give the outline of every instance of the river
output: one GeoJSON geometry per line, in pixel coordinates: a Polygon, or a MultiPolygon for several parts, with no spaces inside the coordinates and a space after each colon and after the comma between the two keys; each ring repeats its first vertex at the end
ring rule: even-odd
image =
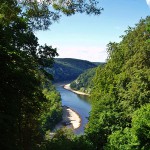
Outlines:
{"type": "Polygon", "coordinates": [[[84,132],[84,128],[88,121],[89,113],[91,109],[91,106],[89,102],[88,103],[89,99],[87,96],[84,96],[78,95],[68,90],[64,89],[62,85],[60,84],[56,84],[58,85],[55,85],[58,92],[60,92],[61,97],[62,101],[62,105],[64,106],[64,105],[69,107],[75,111],[80,115],[81,119],[81,126],[77,129],[75,131],[76,134],[83,134],[84,132]]]}

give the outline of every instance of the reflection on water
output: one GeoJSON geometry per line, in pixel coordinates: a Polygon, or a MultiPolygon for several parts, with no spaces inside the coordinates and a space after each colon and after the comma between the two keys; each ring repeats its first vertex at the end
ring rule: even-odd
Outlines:
{"type": "Polygon", "coordinates": [[[80,99],[86,102],[90,103],[90,97],[85,95],[77,95],[79,98],[80,99]]]}
{"type": "Polygon", "coordinates": [[[82,121],[81,122],[81,126],[77,129],[75,131],[76,134],[80,134],[84,133],[84,128],[88,121],[89,113],[91,109],[91,106],[89,102],[89,97],[81,95],[78,95],[74,93],[63,88],[62,84],[59,84],[55,85],[58,92],[59,90],[61,97],[62,101],[62,105],[65,105],[71,108],[77,112],[80,116],[82,121]]]}

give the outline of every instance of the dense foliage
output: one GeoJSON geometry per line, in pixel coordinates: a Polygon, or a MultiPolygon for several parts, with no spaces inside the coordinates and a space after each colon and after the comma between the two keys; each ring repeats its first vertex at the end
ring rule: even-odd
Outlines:
{"type": "Polygon", "coordinates": [[[54,81],[57,82],[68,81],[76,79],[78,76],[86,70],[90,68],[96,67],[96,65],[91,62],[84,60],[68,58],[59,58],[55,59],[55,64],[54,62],[53,68],[46,67],[46,71],[52,74],[54,78],[54,81]]]}
{"type": "Polygon", "coordinates": [[[150,37],[150,33],[147,27],[149,26],[150,21],[150,17],[148,17],[144,20],[143,18],[134,28],[130,28],[126,31],[126,35],[122,36],[122,41],[119,43],[108,43],[108,51],[109,57],[105,66],[103,67],[98,67],[94,79],[94,87],[91,94],[92,102],[92,110],[90,114],[89,122],[85,130],[85,134],[80,136],[74,137],[69,132],[59,131],[59,134],[49,141],[48,145],[48,149],[66,149],[72,149],[107,150],[132,150],[137,149],[142,150],[146,150],[150,149],[150,82],[150,45],[149,41],[150,37]],[[66,143],[68,147],[64,147],[66,143]],[[58,144],[56,147],[56,142],[58,144]]]}
{"type": "MultiPolygon", "coordinates": [[[[90,94],[93,87],[93,79],[96,72],[96,68],[97,67],[86,70],[80,75],[79,75],[77,79],[72,82],[71,81],[70,87],[75,90],[83,92],[90,94]]],[[[96,63],[96,62],[94,63],[100,66],[102,66],[106,63],[96,63]]]]}
{"type": "Polygon", "coordinates": [[[118,150],[123,149],[150,149],[149,141],[150,141],[150,115],[149,111],[150,95],[150,44],[149,42],[150,34],[147,28],[150,21],[150,17],[148,17],[144,20],[143,18],[133,29],[129,27],[126,31],[126,35],[122,36],[122,41],[119,43],[108,43],[108,55],[109,55],[107,63],[104,68],[98,68],[96,74],[94,78],[94,88],[92,92],[92,109],[88,126],[86,130],[89,139],[93,144],[96,149],[114,149],[118,150]]]}
{"type": "Polygon", "coordinates": [[[86,128],[85,135],[77,137],[68,131],[64,130],[59,130],[50,141],[45,141],[45,134],[47,130],[51,130],[54,126],[61,118],[61,108],[60,97],[47,78],[47,74],[43,68],[49,66],[53,61],[53,57],[58,55],[55,49],[46,45],[42,46],[38,44],[38,40],[33,33],[34,29],[47,29],[51,23],[59,18],[59,12],[70,15],[76,12],[82,12],[98,14],[101,12],[101,9],[97,9],[97,1],[93,0],[87,1],[54,1],[43,1],[39,3],[31,1],[1,0],[0,5],[0,67],[1,72],[0,77],[1,84],[0,87],[0,145],[1,149],[11,150],[50,149],[102,149],[115,150],[137,149],[141,149],[145,150],[150,149],[150,76],[150,27],[150,17],[143,19],[133,28],[128,28],[120,43],[108,43],[108,52],[109,56],[106,64],[103,68],[99,67],[94,78],[94,87],[92,93],[92,109],[88,126],[86,128]],[[52,6],[56,12],[48,10],[52,6]]]}
{"type": "Polygon", "coordinates": [[[83,92],[89,94],[91,93],[91,90],[93,86],[93,78],[95,74],[96,70],[96,68],[91,68],[93,69],[89,69],[80,75],[79,76],[77,79],[72,82],[71,81],[70,87],[75,90],[83,92]]]}
{"type": "Polygon", "coordinates": [[[55,90],[48,78],[52,77],[42,68],[49,66],[53,63],[53,58],[58,55],[56,49],[51,46],[38,44],[38,40],[34,33],[35,30],[43,30],[48,29],[49,25],[54,21],[57,21],[60,17],[61,12],[67,15],[75,14],[77,12],[91,14],[100,14],[102,9],[97,7],[97,3],[96,0],[84,1],[52,1],[42,0],[41,2],[37,1],[23,0],[1,0],[0,3],[0,59],[0,79],[1,83],[0,88],[0,140],[0,148],[7,150],[23,150],[38,149],[42,148],[41,145],[45,139],[45,134],[47,130],[51,130],[58,121],[60,121],[62,114],[61,108],[60,95],[55,90]]]}
{"type": "Polygon", "coordinates": [[[64,128],[59,130],[58,130],[54,136],[53,138],[49,139],[49,141],[45,142],[43,148],[45,150],[45,149],[48,150],[55,150],[59,149],[64,150],[78,150],[76,149],[83,150],[91,150],[93,149],[93,145],[85,138],[87,137],[83,135],[79,136],[74,135],[74,133],[69,129],[64,128]]]}
{"type": "Polygon", "coordinates": [[[0,40],[0,70],[1,70],[0,79],[1,83],[0,88],[0,97],[1,95],[0,104],[0,147],[3,149],[14,149],[18,150],[25,149],[37,149],[37,144],[40,144],[44,137],[45,131],[52,128],[61,118],[61,108],[60,97],[58,93],[56,93],[50,82],[46,78],[40,66],[48,64],[46,63],[45,59],[51,59],[51,63],[53,61],[53,57],[57,55],[56,49],[53,48],[46,45],[44,46],[39,46],[38,41],[28,23],[16,1],[9,0],[7,1],[0,1],[0,8],[1,9],[0,16],[0,33],[1,37],[0,40]]]}

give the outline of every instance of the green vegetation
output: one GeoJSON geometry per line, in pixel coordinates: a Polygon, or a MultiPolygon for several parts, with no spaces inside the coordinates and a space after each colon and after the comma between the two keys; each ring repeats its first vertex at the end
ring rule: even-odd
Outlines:
{"type": "MultiPolygon", "coordinates": [[[[93,86],[94,82],[93,84],[93,78],[96,72],[97,67],[93,68],[87,70],[83,73],[80,75],[79,76],[77,79],[72,82],[71,81],[70,87],[75,90],[83,92],[90,94],[92,89],[94,85],[93,86]]],[[[103,66],[104,64],[105,63],[94,63],[98,65],[99,64],[99,66],[103,66]]]]}
{"type": "Polygon", "coordinates": [[[83,92],[89,94],[91,93],[91,90],[93,86],[93,82],[92,80],[95,74],[96,70],[96,68],[91,68],[93,69],[89,69],[80,75],[79,76],[77,79],[72,82],[71,81],[70,87],[75,90],[83,92]]]}
{"type": "Polygon", "coordinates": [[[61,120],[61,103],[59,94],[55,90],[51,83],[47,78],[44,73],[45,73],[42,67],[48,65],[53,62],[53,57],[58,55],[55,48],[54,50],[51,46],[40,46],[36,37],[35,36],[31,27],[28,18],[21,9],[17,2],[13,0],[3,1],[0,2],[1,15],[0,16],[0,32],[1,36],[0,41],[0,68],[1,72],[0,77],[1,84],[0,89],[0,93],[1,97],[0,102],[0,143],[1,149],[12,150],[12,149],[19,150],[24,149],[28,150],[33,149],[37,149],[41,143],[47,130],[49,130],[53,128],[55,124],[61,120]],[[47,62],[46,59],[50,59],[51,61],[47,62]]]}
{"type": "Polygon", "coordinates": [[[143,18],[134,28],[130,28],[126,31],[126,35],[122,36],[122,41],[119,43],[108,43],[108,51],[109,57],[105,66],[97,68],[96,73],[93,80],[94,85],[93,89],[91,93],[92,103],[92,110],[90,114],[89,122],[85,130],[85,134],[80,136],[74,136],[70,133],[61,130],[57,136],[56,136],[48,142],[48,149],[66,149],[64,148],[72,149],[107,150],[132,150],[137,149],[142,150],[146,150],[150,149],[150,82],[150,49],[149,36],[150,32],[147,29],[150,21],[150,17],[148,17],[144,20],[143,18]],[[55,143],[59,143],[57,147],[55,143]]]}
{"type": "Polygon", "coordinates": [[[150,149],[149,141],[150,139],[150,114],[149,112],[150,94],[150,43],[148,42],[150,32],[146,29],[150,21],[150,17],[148,17],[144,20],[143,18],[133,29],[129,27],[126,31],[126,35],[122,36],[122,41],[119,43],[108,43],[108,52],[109,56],[106,66],[98,69],[94,78],[94,86],[91,97],[92,99],[92,110],[90,114],[89,124],[86,130],[86,134],[88,135],[88,139],[94,144],[95,149],[110,149],[115,150],[138,149],[143,149],[145,150],[150,149]]]}
{"type": "Polygon", "coordinates": [[[76,79],[78,76],[86,70],[90,68],[96,67],[96,65],[91,62],[84,60],[75,59],[69,58],[59,58],[55,59],[55,62],[53,68],[48,68],[47,66],[46,71],[52,74],[54,78],[54,80],[55,82],[68,81],[76,79]]]}
{"type": "Polygon", "coordinates": [[[47,86],[44,87],[43,91],[42,91],[44,96],[46,99],[46,101],[42,103],[42,107],[43,107],[42,113],[39,119],[40,123],[41,130],[45,135],[46,131],[54,129],[55,125],[62,119],[62,111],[61,102],[61,98],[59,94],[56,90],[54,86],[49,82],[46,82],[47,86]]]}
{"type": "Polygon", "coordinates": [[[59,18],[58,13],[62,12],[68,15],[74,14],[75,11],[80,12],[100,14],[101,9],[97,9],[96,0],[84,1],[73,1],[67,5],[61,1],[57,1],[53,4],[54,12],[49,10],[48,7],[51,1],[41,3],[24,1],[21,3],[15,0],[0,0],[0,32],[1,36],[0,41],[0,68],[1,72],[0,77],[1,84],[0,89],[0,93],[1,97],[0,102],[0,143],[1,149],[8,150],[30,150],[39,149],[43,150],[47,149],[76,149],[99,150],[103,149],[107,150],[138,149],[146,150],[150,149],[150,73],[150,27],[150,17],[143,19],[133,28],[128,28],[120,43],[108,43],[108,52],[109,56],[106,65],[97,69],[93,82],[94,86],[91,94],[92,100],[92,110],[90,114],[89,122],[86,128],[85,135],[77,136],[73,135],[70,131],[64,129],[57,131],[53,138],[48,139],[49,130],[53,129],[54,125],[61,119],[61,107],[60,96],[55,90],[48,78],[48,74],[41,68],[51,66],[54,57],[58,55],[55,49],[46,45],[42,46],[38,44],[38,40],[33,31],[40,29],[47,29],[51,23],[59,18]]]}
{"type": "Polygon", "coordinates": [[[0,43],[0,79],[1,83],[0,88],[0,97],[1,95],[0,104],[0,148],[6,150],[25,150],[44,149],[42,146],[45,140],[49,130],[53,129],[56,123],[61,120],[62,112],[60,96],[56,91],[49,80],[51,77],[43,68],[52,65],[55,56],[58,56],[56,49],[51,46],[38,44],[38,40],[34,33],[35,30],[46,30],[51,23],[58,20],[61,12],[67,15],[74,14],[76,12],[91,14],[100,14],[102,9],[97,7],[95,0],[88,2],[72,1],[72,3],[67,4],[62,1],[53,1],[53,6],[51,1],[43,1],[39,4],[37,1],[13,0],[0,0],[0,36],[1,34],[0,43]]]}
{"type": "Polygon", "coordinates": [[[98,66],[102,66],[105,65],[105,62],[91,62],[98,66]]]}
{"type": "Polygon", "coordinates": [[[43,149],[50,150],[55,150],[59,149],[64,150],[78,150],[76,149],[83,150],[92,150],[93,148],[92,144],[85,138],[87,137],[83,135],[79,136],[74,135],[74,132],[73,134],[72,130],[64,128],[65,129],[58,130],[52,139],[50,139],[45,143],[44,144],[43,149]]]}

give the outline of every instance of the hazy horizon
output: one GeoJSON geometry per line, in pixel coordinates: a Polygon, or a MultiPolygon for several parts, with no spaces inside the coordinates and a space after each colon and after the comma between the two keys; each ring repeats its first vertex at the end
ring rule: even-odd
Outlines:
{"type": "Polygon", "coordinates": [[[92,61],[84,59],[75,58],[67,57],[55,57],[55,59],[74,59],[87,61],[92,62],[104,63],[106,62],[98,61],[92,61]]]}

